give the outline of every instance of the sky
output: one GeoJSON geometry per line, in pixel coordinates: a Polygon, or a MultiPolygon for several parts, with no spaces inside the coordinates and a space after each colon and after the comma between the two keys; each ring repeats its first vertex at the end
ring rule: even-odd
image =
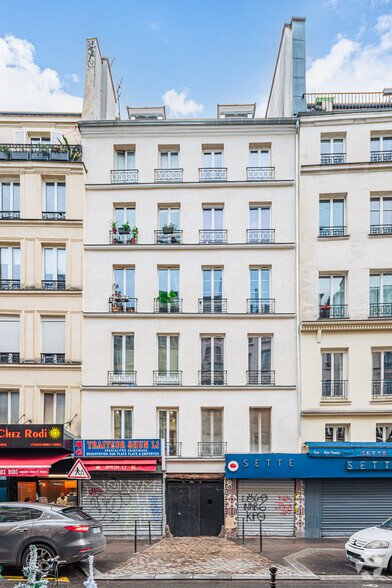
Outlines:
{"type": "Polygon", "coordinates": [[[102,55],[109,58],[116,88],[122,79],[120,101],[122,119],[126,117],[126,106],[165,106],[169,118],[216,117],[216,104],[257,103],[257,116],[264,116],[283,27],[294,16],[306,16],[307,92],[378,91],[392,86],[392,0],[89,0],[68,0],[64,2],[20,0],[0,0],[0,111],[81,111],[85,69],[86,37],[98,37],[102,55]]]}

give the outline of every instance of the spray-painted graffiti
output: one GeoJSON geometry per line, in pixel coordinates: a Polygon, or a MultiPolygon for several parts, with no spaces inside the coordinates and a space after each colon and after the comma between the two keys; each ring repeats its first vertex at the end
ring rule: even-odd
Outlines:
{"type": "Polygon", "coordinates": [[[249,493],[246,495],[241,497],[242,506],[246,514],[245,521],[264,521],[266,514],[266,506],[262,506],[268,501],[268,495],[266,494],[249,493]]]}
{"type": "Polygon", "coordinates": [[[87,41],[87,66],[89,69],[93,67],[95,62],[95,50],[94,41],[95,40],[91,39],[87,41]]]}
{"type": "Polygon", "coordinates": [[[237,480],[225,478],[224,483],[225,512],[225,528],[227,537],[233,537],[236,535],[237,519],[237,480]]]}
{"type": "Polygon", "coordinates": [[[278,500],[275,501],[275,510],[279,510],[280,511],[282,516],[287,516],[292,514],[293,510],[293,500],[291,497],[287,496],[279,496],[278,500]]]}
{"type": "Polygon", "coordinates": [[[295,533],[297,537],[303,537],[305,533],[305,484],[303,480],[296,480],[295,503],[295,533]]]}

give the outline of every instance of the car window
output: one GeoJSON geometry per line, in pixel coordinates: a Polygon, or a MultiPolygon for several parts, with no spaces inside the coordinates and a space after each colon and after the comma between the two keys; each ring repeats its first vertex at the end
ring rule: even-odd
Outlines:
{"type": "Polygon", "coordinates": [[[42,513],[42,511],[35,508],[30,508],[29,511],[30,511],[30,515],[31,519],[37,519],[41,517],[42,513]]]}
{"type": "Polygon", "coordinates": [[[63,508],[61,512],[63,515],[74,520],[83,521],[81,520],[91,519],[91,517],[86,513],[80,509],[76,508],[63,508]]]}
{"type": "MultiPolygon", "coordinates": [[[[31,516],[30,513],[31,509],[23,507],[14,506],[2,506],[0,509],[0,523],[11,522],[16,522],[30,520],[31,516]]],[[[39,510],[39,517],[41,513],[39,510]]]]}
{"type": "Polygon", "coordinates": [[[392,516],[382,523],[381,527],[383,528],[387,528],[392,529],[392,516]]]}

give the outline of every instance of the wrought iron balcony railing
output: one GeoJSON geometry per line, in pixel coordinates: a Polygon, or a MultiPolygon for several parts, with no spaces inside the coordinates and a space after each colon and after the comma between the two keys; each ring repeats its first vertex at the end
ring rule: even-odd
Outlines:
{"type": "Polygon", "coordinates": [[[0,290],[20,290],[21,286],[20,285],[20,280],[11,280],[1,279],[0,282],[0,290]]]}
{"type": "Polygon", "coordinates": [[[154,298],[154,313],[177,313],[182,312],[183,300],[182,298],[175,298],[168,300],[163,301],[158,298],[154,298]]]}
{"type": "Polygon", "coordinates": [[[337,305],[319,305],[319,319],[342,319],[347,318],[347,304],[341,304],[337,305]]]}
{"type": "Polygon", "coordinates": [[[218,385],[227,385],[227,370],[200,370],[198,373],[199,376],[198,381],[199,385],[203,386],[218,385]]]}
{"type": "Polygon", "coordinates": [[[247,243],[275,243],[275,229],[247,229],[247,243]]]}
{"type": "Polygon", "coordinates": [[[137,312],[137,298],[131,298],[127,296],[120,296],[111,296],[109,299],[109,312],[137,312]]]}
{"type": "Polygon", "coordinates": [[[246,372],[247,378],[247,385],[270,386],[275,385],[275,370],[249,370],[246,372]]]}
{"type": "Polygon", "coordinates": [[[336,154],[321,154],[321,163],[322,165],[327,164],[344,164],[345,162],[345,153],[340,153],[336,154]]]}
{"type": "Polygon", "coordinates": [[[134,236],[133,232],[120,234],[117,229],[117,231],[115,234],[113,231],[109,231],[109,240],[111,244],[119,244],[124,245],[137,244],[138,242],[138,235],[134,236]]]}
{"type": "Polygon", "coordinates": [[[387,162],[391,162],[392,160],[392,151],[371,151],[370,156],[370,162],[382,162],[386,161],[387,162]]]}
{"type": "Polygon", "coordinates": [[[175,230],[170,231],[164,230],[154,230],[155,240],[155,244],[178,244],[182,243],[183,234],[183,230],[175,230]]]}
{"type": "Polygon", "coordinates": [[[41,363],[44,364],[65,364],[65,354],[63,353],[41,353],[41,363]]]}
{"type": "Polygon", "coordinates": [[[218,181],[227,181],[227,168],[199,168],[199,181],[203,182],[218,181]]]}
{"type": "Polygon", "coordinates": [[[381,225],[370,225],[370,235],[391,235],[392,233],[392,224],[385,224],[381,225]]]}
{"type": "Polygon", "coordinates": [[[347,380],[322,380],[322,398],[330,398],[332,397],[337,398],[346,398],[347,380]]]}
{"type": "Polygon", "coordinates": [[[80,162],[82,161],[82,149],[81,145],[76,145],[46,144],[42,145],[34,144],[0,144],[0,160],[20,160],[24,161],[29,160],[80,162]]]}
{"type": "Polygon", "coordinates": [[[256,181],[275,180],[275,167],[246,167],[247,175],[247,181],[256,181]]]}
{"type": "Polygon", "coordinates": [[[217,229],[213,230],[207,229],[200,229],[199,232],[199,244],[227,244],[227,229],[217,229]]]}
{"type": "Polygon", "coordinates": [[[391,95],[383,92],[357,92],[355,93],[305,93],[303,96],[306,100],[308,111],[337,111],[360,110],[369,110],[392,109],[391,95]]]}
{"type": "Polygon", "coordinates": [[[167,457],[181,457],[182,449],[182,442],[166,442],[166,451],[167,457]]]}
{"type": "Polygon", "coordinates": [[[227,451],[227,442],[198,442],[198,457],[223,457],[227,451]]]}
{"type": "Polygon", "coordinates": [[[247,300],[247,313],[271,314],[275,312],[275,299],[269,298],[252,298],[247,300]]]}
{"type": "Polygon", "coordinates": [[[373,380],[372,383],[372,396],[374,397],[387,396],[391,398],[392,398],[392,380],[373,380]]]}
{"type": "Polygon", "coordinates": [[[42,280],[42,289],[47,290],[66,290],[66,283],[65,279],[61,280],[42,280]]]}
{"type": "Polygon", "coordinates": [[[20,219],[20,211],[15,211],[17,210],[11,211],[7,211],[3,210],[1,211],[0,212],[0,219],[5,220],[11,220],[20,219]]]}
{"type": "Polygon", "coordinates": [[[130,169],[128,170],[110,170],[110,179],[111,183],[117,183],[121,184],[130,183],[138,183],[138,169],[130,169]]]}
{"type": "Polygon", "coordinates": [[[218,314],[227,312],[227,299],[219,297],[204,297],[198,299],[198,303],[199,313],[216,313],[218,314]]]}
{"type": "Polygon", "coordinates": [[[154,182],[161,182],[165,183],[182,182],[183,180],[183,168],[178,168],[174,169],[154,169],[154,182]]]}
{"type": "Polygon", "coordinates": [[[48,212],[44,211],[46,212],[42,212],[42,218],[46,220],[65,220],[66,218],[66,213],[64,212],[48,212]]]}
{"type": "Polygon", "coordinates": [[[137,371],[108,371],[108,385],[136,385],[136,377],[137,371]]]}
{"type": "Polygon", "coordinates": [[[153,385],[167,385],[169,386],[174,385],[182,385],[182,371],[169,371],[157,370],[153,372],[153,385]]]}
{"type": "Polygon", "coordinates": [[[3,364],[13,364],[20,363],[20,353],[12,352],[1,352],[0,355],[0,363],[3,364]]]}
{"type": "Polygon", "coordinates": [[[331,227],[319,227],[319,237],[342,237],[347,235],[346,228],[346,226],[333,226],[331,227]]]}
{"type": "Polygon", "coordinates": [[[392,303],[370,303],[369,314],[370,317],[392,317],[392,303]]]}

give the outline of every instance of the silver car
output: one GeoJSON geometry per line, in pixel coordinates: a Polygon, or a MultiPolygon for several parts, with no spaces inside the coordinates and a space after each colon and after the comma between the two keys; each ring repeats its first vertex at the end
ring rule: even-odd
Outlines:
{"type": "Polygon", "coordinates": [[[100,522],[92,518],[77,507],[57,506],[32,503],[0,503],[0,564],[4,566],[26,566],[28,561],[30,544],[36,546],[39,566],[43,565],[51,558],[58,555],[60,559],[70,563],[77,562],[91,554],[95,555],[105,550],[106,541],[100,522]]]}

